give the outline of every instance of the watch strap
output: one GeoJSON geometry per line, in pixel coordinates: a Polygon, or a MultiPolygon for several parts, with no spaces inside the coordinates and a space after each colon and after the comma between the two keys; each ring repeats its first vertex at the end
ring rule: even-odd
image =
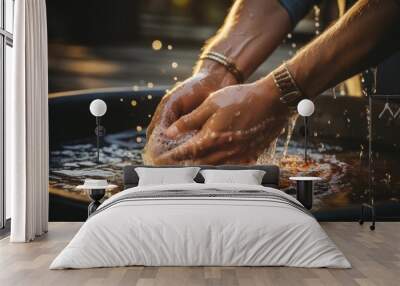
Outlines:
{"type": "Polygon", "coordinates": [[[280,67],[273,72],[273,78],[276,85],[281,92],[280,101],[285,104],[291,107],[295,107],[299,101],[305,98],[305,97],[301,91],[298,87],[294,79],[287,66],[285,61],[280,67]]]}

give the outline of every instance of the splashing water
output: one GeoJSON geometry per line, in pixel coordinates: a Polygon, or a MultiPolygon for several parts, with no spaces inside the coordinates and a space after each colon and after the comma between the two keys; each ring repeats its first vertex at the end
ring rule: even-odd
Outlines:
{"type": "MultiPolygon", "coordinates": [[[[314,13],[314,17],[315,35],[319,35],[321,31],[320,30],[321,26],[320,19],[320,9],[318,5],[314,5],[313,8],[314,13]]],[[[297,52],[297,45],[295,41],[293,39],[293,35],[292,33],[288,33],[285,40],[284,39],[284,43],[287,41],[290,47],[289,51],[288,52],[289,57],[290,57],[294,56],[297,52]]]]}
{"type": "Polygon", "coordinates": [[[336,99],[337,98],[336,91],[336,86],[332,87],[332,93],[333,99],[336,99]]]}
{"type": "Polygon", "coordinates": [[[315,35],[319,35],[320,33],[320,9],[318,5],[314,5],[313,9],[314,13],[315,27],[315,35]]]}
{"type": "Polygon", "coordinates": [[[290,33],[287,34],[287,39],[289,43],[290,49],[288,53],[289,57],[291,57],[296,53],[296,49],[297,45],[296,44],[293,40],[293,35],[290,33]]]}
{"type": "Polygon", "coordinates": [[[360,148],[360,155],[359,153],[360,161],[361,161],[364,154],[364,147],[361,143],[360,148]]]}
{"type": "Polygon", "coordinates": [[[391,181],[391,175],[388,171],[386,174],[385,172],[385,176],[383,180],[386,185],[390,185],[391,181]]]}
{"type": "Polygon", "coordinates": [[[287,133],[287,134],[284,146],[283,157],[285,157],[287,156],[289,144],[295,127],[297,120],[299,116],[297,112],[290,117],[290,118],[288,122],[287,133]]]}
{"type": "Polygon", "coordinates": [[[277,137],[275,140],[271,142],[268,148],[259,156],[257,160],[257,164],[261,164],[259,165],[266,164],[275,164],[279,165],[279,162],[277,162],[276,155],[276,151],[278,139],[277,137]]]}
{"type": "Polygon", "coordinates": [[[298,113],[293,113],[290,117],[288,121],[288,124],[286,128],[286,137],[284,142],[282,156],[278,157],[277,154],[277,145],[279,138],[279,137],[274,140],[264,152],[264,153],[260,155],[257,161],[258,164],[273,164],[280,165],[282,159],[287,159],[287,156],[290,142],[296,125],[297,119],[299,117],[298,113]]]}

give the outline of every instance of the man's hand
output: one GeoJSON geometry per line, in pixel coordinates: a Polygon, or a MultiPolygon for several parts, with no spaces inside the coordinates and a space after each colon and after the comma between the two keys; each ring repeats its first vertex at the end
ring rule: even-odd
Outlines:
{"type": "MultiPolygon", "coordinates": [[[[237,0],[233,5],[223,25],[215,36],[207,40],[206,45],[203,49],[204,53],[211,51],[218,52],[230,59],[238,68],[247,79],[257,68],[280,44],[288,32],[292,29],[289,16],[285,8],[277,0],[267,0],[263,1],[255,0],[237,0]],[[265,27],[274,27],[266,32],[265,27]]],[[[236,83],[232,75],[226,72],[226,68],[217,63],[205,60],[197,64],[195,74],[166,95],[158,107],[147,132],[147,143],[143,155],[144,163],[149,164],[155,164],[158,156],[176,147],[187,138],[181,138],[177,141],[173,141],[165,136],[165,129],[182,116],[190,112],[200,105],[207,97],[211,93],[224,87],[236,83]],[[221,78],[220,73],[216,73],[213,66],[209,70],[209,65],[218,67],[223,70],[221,78]]]]}
{"type": "Polygon", "coordinates": [[[195,135],[180,145],[162,155],[155,160],[155,164],[208,164],[231,163],[253,163],[257,158],[281,132],[288,118],[288,108],[279,101],[279,93],[271,77],[266,78],[252,84],[238,85],[224,88],[212,94],[194,111],[182,117],[167,129],[166,134],[169,138],[178,140],[186,135],[195,133],[195,135]]]}
{"type": "Polygon", "coordinates": [[[165,137],[165,131],[168,127],[182,116],[192,111],[197,107],[213,92],[221,88],[235,83],[234,77],[226,71],[226,69],[218,64],[211,63],[212,68],[208,64],[208,68],[201,69],[192,76],[183,82],[179,84],[164,96],[158,106],[150,124],[147,130],[147,142],[144,155],[146,163],[153,163],[153,159],[172,147],[170,139],[165,137]]]}

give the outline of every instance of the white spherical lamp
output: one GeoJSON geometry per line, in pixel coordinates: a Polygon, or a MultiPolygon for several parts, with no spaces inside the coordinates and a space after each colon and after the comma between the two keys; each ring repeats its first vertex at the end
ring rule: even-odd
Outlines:
{"type": "Polygon", "coordinates": [[[305,132],[304,137],[305,138],[304,143],[304,159],[307,164],[308,158],[308,153],[307,155],[308,149],[308,144],[309,122],[309,117],[314,113],[315,109],[314,103],[311,100],[307,99],[303,99],[298,103],[297,108],[298,113],[304,118],[304,127],[305,132]]]}
{"type": "Polygon", "coordinates": [[[104,115],[105,114],[107,110],[107,106],[105,102],[103,100],[99,99],[96,99],[92,101],[90,105],[90,111],[92,115],[96,117],[100,117],[104,115]]]}
{"type": "Polygon", "coordinates": [[[304,99],[300,101],[297,106],[297,110],[300,115],[304,117],[308,117],[312,115],[314,113],[315,109],[314,103],[310,100],[308,99],[304,99]]]}
{"type": "Polygon", "coordinates": [[[101,118],[106,112],[107,110],[107,106],[105,102],[103,100],[99,99],[94,99],[90,104],[89,108],[90,112],[96,119],[96,125],[95,132],[97,140],[96,139],[97,155],[97,162],[100,163],[100,137],[106,136],[105,135],[105,128],[100,124],[101,118]]]}

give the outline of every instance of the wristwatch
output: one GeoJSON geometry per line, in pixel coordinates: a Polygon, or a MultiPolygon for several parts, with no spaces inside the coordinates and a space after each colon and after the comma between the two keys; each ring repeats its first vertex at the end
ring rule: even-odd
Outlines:
{"type": "Polygon", "coordinates": [[[286,62],[285,62],[272,73],[274,81],[281,93],[280,97],[280,101],[288,106],[288,107],[293,108],[297,107],[298,102],[306,98],[297,85],[294,79],[289,70],[286,62]]]}

